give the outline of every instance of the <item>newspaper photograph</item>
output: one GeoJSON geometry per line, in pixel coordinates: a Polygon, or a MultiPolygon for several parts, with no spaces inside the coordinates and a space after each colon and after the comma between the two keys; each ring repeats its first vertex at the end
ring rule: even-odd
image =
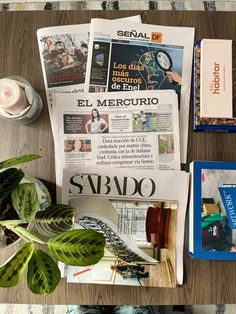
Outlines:
{"type": "Polygon", "coordinates": [[[37,36],[42,68],[46,93],[50,90],[75,92],[76,91],[83,91],[84,87],[88,49],[88,45],[90,24],[79,24],[77,25],[67,25],[44,28],[37,30],[37,36]]]}
{"type": "Polygon", "coordinates": [[[111,170],[107,168],[94,167],[65,168],[63,176],[63,193],[62,197],[63,203],[68,203],[77,210],[76,223],[76,228],[93,229],[104,234],[106,241],[106,246],[103,258],[95,265],[84,267],[67,266],[61,263],[59,264],[62,274],[66,276],[68,282],[84,283],[166,287],[172,288],[182,284],[183,278],[183,255],[184,225],[188,191],[188,174],[181,171],[142,170],[118,169],[111,170]],[[173,186],[173,181],[177,181],[179,183],[173,186]]]}
{"type": "Polygon", "coordinates": [[[188,131],[189,105],[194,35],[194,28],[164,26],[133,23],[125,21],[120,24],[110,20],[98,19],[91,19],[89,46],[85,85],[85,92],[100,92],[150,90],[171,89],[175,90],[179,97],[180,120],[181,162],[186,163],[188,131]]]}

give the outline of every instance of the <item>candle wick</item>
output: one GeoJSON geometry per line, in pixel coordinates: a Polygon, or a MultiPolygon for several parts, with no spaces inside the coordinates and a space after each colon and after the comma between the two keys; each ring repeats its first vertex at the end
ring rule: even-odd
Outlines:
{"type": "Polygon", "coordinates": [[[11,96],[11,92],[7,91],[5,91],[4,95],[5,97],[3,98],[6,98],[10,96],[11,96]]]}

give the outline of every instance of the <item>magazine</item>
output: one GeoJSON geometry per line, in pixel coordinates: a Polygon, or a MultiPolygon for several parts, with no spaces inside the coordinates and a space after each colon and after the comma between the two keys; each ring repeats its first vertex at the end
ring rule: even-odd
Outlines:
{"type": "Polygon", "coordinates": [[[85,91],[89,92],[116,91],[129,91],[146,90],[173,89],[178,93],[180,100],[179,104],[180,112],[180,128],[181,162],[186,163],[188,131],[189,105],[194,34],[194,28],[163,26],[133,23],[126,21],[119,23],[110,20],[98,19],[91,19],[90,34],[87,66],[85,84],[85,91]]]}
{"type": "MultiPolygon", "coordinates": [[[[53,134],[56,123],[53,119],[53,103],[52,94],[56,92],[77,93],[84,91],[84,86],[87,60],[90,24],[63,25],[37,29],[37,37],[41,63],[49,111],[53,134]]],[[[134,22],[141,23],[141,16],[139,15],[118,19],[121,20],[129,20],[134,22]]]]}
{"type": "Polygon", "coordinates": [[[184,224],[188,193],[189,174],[184,171],[168,170],[116,169],[97,167],[83,167],[73,168],[64,169],[63,180],[63,194],[62,199],[63,203],[70,203],[77,211],[76,228],[91,228],[103,233],[106,239],[106,246],[103,258],[95,265],[88,267],[79,267],[59,265],[63,275],[67,276],[67,282],[147,286],[172,287],[183,283],[183,258],[184,224]],[[173,181],[178,182],[174,186],[173,181]]]}
{"type": "MultiPolygon", "coordinates": [[[[169,169],[180,169],[179,127],[178,110],[178,98],[176,92],[171,90],[148,91],[105,93],[85,93],[78,95],[72,94],[68,97],[65,93],[55,94],[58,111],[57,119],[58,123],[58,128],[56,137],[57,155],[60,170],[58,171],[60,176],[64,167],[81,165],[90,166],[123,167],[133,168],[160,169],[164,170],[169,169]]],[[[57,185],[60,186],[62,180],[58,177],[57,185]]]]}
{"type": "Polygon", "coordinates": [[[236,191],[235,187],[236,179],[236,163],[234,162],[195,161],[190,164],[191,184],[189,215],[189,254],[192,258],[199,259],[226,260],[236,260],[236,210],[235,212],[236,204],[236,191]]]}

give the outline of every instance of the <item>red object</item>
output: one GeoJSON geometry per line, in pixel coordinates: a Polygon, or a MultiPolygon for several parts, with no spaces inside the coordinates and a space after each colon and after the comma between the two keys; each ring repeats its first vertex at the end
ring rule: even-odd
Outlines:
{"type": "Polygon", "coordinates": [[[167,248],[168,244],[168,233],[170,216],[171,212],[170,208],[156,207],[149,207],[147,211],[146,220],[146,231],[147,241],[153,244],[155,248],[156,247],[163,248],[167,248]]]}
{"type": "Polygon", "coordinates": [[[89,267],[86,267],[86,268],[80,271],[73,274],[73,278],[74,277],[81,274],[91,270],[89,267]]]}
{"type": "Polygon", "coordinates": [[[202,174],[202,179],[201,177],[203,184],[205,180],[205,176],[203,172],[202,174]]]}

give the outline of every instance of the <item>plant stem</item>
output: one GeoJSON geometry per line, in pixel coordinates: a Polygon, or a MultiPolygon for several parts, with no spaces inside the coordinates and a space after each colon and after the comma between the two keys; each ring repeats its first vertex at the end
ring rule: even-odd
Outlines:
{"type": "MultiPolygon", "coordinates": [[[[9,210],[8,206],[1,214],[0,216],[0,220],[4,218],[4,216],[7,212],[9,210]]],[[[1,209],[1,205],[0,203],[0,207],[1,209]]]]}
{"type": "Polygon", "coordinates": [[[9,225],[16,225],[28,223],[27,221],[19,220],[2,220],[1,222],[0,220],[0,225],[4,226],[9,225]]]}
{"type": "Polygon", "coordinates": [[[27,230],[21,227],[17,227],[10,229],[20,237],[27,241],[32,241],[37,242],[43,244],[45,244],[45,241],[44,241],[38,237],[31,233],[27,230]]]}

